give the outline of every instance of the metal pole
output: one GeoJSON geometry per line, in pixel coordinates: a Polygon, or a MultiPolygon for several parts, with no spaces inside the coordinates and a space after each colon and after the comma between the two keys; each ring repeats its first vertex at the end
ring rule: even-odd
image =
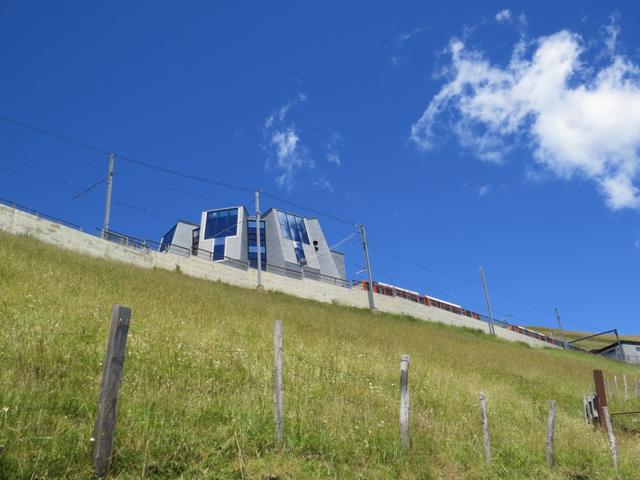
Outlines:
{"type": "Polygon", "coordinates": [[[558,309],[554,308],[557,321],[560,331],[561,338],[563,345],[563,349],[567,349],[568,347],[566,338],[559,313],[558,309]]]}
{"type": "Polygon", "coordinates": [[[365,227],[364,224],[360,224],[360,230],[361,234],[366,266],[367,273],[369,286],[368,291],[369,306],[371,310],[375,310],[374,300],[373,293],[373,285],[372,276],[367,243],[365,227]]]}
{"type": "Polygon", "coordinates": [[[615,334],[616,338],[617,345],[618,359],[621,361],[625,361],[624,357],[623,350],[620,339],[617,329],[614,329],[615,334]]]}
{"type": "Polygon", "coordinates": [[[112,192],[112,185],[114,169],[115,154],[109,154],[109,163],[107,179],[107,190],[106,197],[105,214],[102,235],[105,239],[109,230],[110,216],[110,208],[112,192]]]}
{"type": "Polygon", "coordinates": [[[255,192],[256,222],[257,256],[257,288],[262,289],[263,287],[261,279],[261,264],[262,260],[261,247],[261,238],[260,217],[261,219],[259,199],[260,200],[259,194],[259,190],[255,192]]]}
{"type": "Polygon", "coordinates": [[[485,298],[488,310],[490,323],[489,321],[490,333],[496,336],[495,331],[493,313],[488,291],[483,267],[480,265],[480,272],[484,293],[485,298]]]}

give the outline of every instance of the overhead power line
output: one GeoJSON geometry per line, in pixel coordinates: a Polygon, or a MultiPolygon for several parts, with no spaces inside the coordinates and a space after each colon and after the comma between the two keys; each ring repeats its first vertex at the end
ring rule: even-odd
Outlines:
{"type": "Polygon", "coordinates": [[[13,124],[33,131],[41,134],[76,146],[102,155],[109,155],[109,153],[101,149],[63,136],[44,129],[27,124],[7,116],[0,115],[0,119],[13,124]]]}
{"type": "Polygon", "coordinates": [[[479,282],[454,275],[431,268],[403,258],[391,253],[372,247],[370,248],[373,250],[375,250],[379,253],[387,256],[396,260],[426,271],[468,283],[476,285],[480,285],[479,282]]]}
{"type": "MultiPolygon", "coordinates": [[[[12,169],[6,167],[0,166],[0,168],[13,174],[18,176],[42,183],[46,185],[66,191],[77,195],[82,186],[69,182],[69,186],[41,178],[12,169]]],[[[165,214],[127,203],[119,201],[113,201],[114,204],[159,218],[171,220],[175,220],[175,217],[172,217],[165,214]]],[[[93,192],[87,192],[94,197],[98,197],[98,195],[93,192]]]]}
{"type": "Polygon", "coordinates": [[[306,211],[327,218],[352,226],[356,225],[356,222],[323,212],[312,208],[306,207],[302,205],[262,191],[262,195],[283,203],[306,211]]]}

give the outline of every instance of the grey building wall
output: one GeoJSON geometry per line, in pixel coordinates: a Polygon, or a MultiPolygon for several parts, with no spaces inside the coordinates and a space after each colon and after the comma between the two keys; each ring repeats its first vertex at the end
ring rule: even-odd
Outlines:
{"type": "Polygon", "coordinates": [[[265,222],[266,252],[267,252],[267,271],[270,267],[280,268],[284,268],[285,264],[284,253],[282,247],[283,238],[278,219],[277,212],[270,208],[263,216],[262,218],[265,222]]]}
{"type": "Polygon", "coordinates": [[[296,257],[293,240],[286,238],[282,232],[279,215],[280,210],[272,208],[265,212],[263,219],[265,220],[268,266],[271,270],[286,269],[292,272],[303,271],[305,276],[309,278],[317,278],[321,275],[329,277],[345,279],[344,261],[342,257],[342,270],[339,269],[330,250],[318,220],[314,218],[307,218],[302,217],[309,240],[309,244],[302,243],[306,264],[301,268],[296,257]]]}
{"type": "MultiPolygon", "coordinates": [[[[173,237],[170,242],[170,244],[165,251],[184,256],[188,256],[191,254],[193,230],[198,227],[197,225],[183,221],[178,221],[172,230],[174,230],[173,237]]],[[[161,241],[161,243],[165,243],[165,238],[170,231],[165,235],[161,241]]]]}
{"type": "MultiPolygon", "coordinates": [[[[621,342],[623,359],[629,363],[640,364],[640,345],[630,344],[630,343],[621,342]]],[[[606,351],[601,353],[601,355],[617,360],[620,360],[619,349],[616,345],[610,349],[606,351]]]]}
{"type": "Polygon", "coordinates": [[[311,250],[313,257],[319,266],[321,274],[331,277],[338,278],[344,278],[339,272],[328,244],[321,228],[319,222],[316,218],[309,218],[311,219],[306,219],[307,231],[309,238],[311,244],[309,250],[311,250]]]}
{"type": "Polygon", "coordinates": [[[334,251],[330,251],[335,264],[338,271],[338,277],[346,280],[345,258],[343,253],[334,251]]]}

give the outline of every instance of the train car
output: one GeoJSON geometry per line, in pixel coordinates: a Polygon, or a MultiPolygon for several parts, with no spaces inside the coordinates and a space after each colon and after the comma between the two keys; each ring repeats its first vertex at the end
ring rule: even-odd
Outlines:
{"type": "MultiPolygon", "coordinates": [[[[388,284],[373,281],[373,291],[378,294],[395,297],[399,297],[425,305],[434,307],[460,315],[475,319],[479,321],[483,321],[480,314],[463,308],[462,306],[434,297],[427,295],[421,295],[417,292],[405,289],[388,284]]],[[[562,342],[558,340],[538,332],[516,325],[507,324],[504,328],[540,340],[547,343],[563,347],[562,342]]],[[[363,290],[368,290],[369,286],[368,281],[361,281],[360,285],[363,290]]]]}
{"type": "Polygon", "coordinates": [[[456,314],[463,315],[464,310],[460,305],[454,304],[438,298],[425,295],[424,298],[428,300],[427,306],[428,305],[448,311],[456,314]]]}

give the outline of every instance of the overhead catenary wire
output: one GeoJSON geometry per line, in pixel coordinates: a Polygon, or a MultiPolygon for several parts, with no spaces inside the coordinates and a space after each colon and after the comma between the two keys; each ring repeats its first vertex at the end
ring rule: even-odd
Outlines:
{"type": "MultiPolygon", "coordinates": [[[[56,188],[61,189],[74,194],[77,194],[83,187],[70,182],[69,185],[65,185],[28,174],[6,167],[0,165],[0,168],[12,174],[38,182],[56,188]]],[[[165,214],[127,203],[119,201],[114,201],[113,203],[120,206],[156,217],[164,219],[174,220],[176,217],[171,217],[165,214]]],[[[93,192],[88,192],[93,198],[99,198],[98,195],[93,192]]]]}

